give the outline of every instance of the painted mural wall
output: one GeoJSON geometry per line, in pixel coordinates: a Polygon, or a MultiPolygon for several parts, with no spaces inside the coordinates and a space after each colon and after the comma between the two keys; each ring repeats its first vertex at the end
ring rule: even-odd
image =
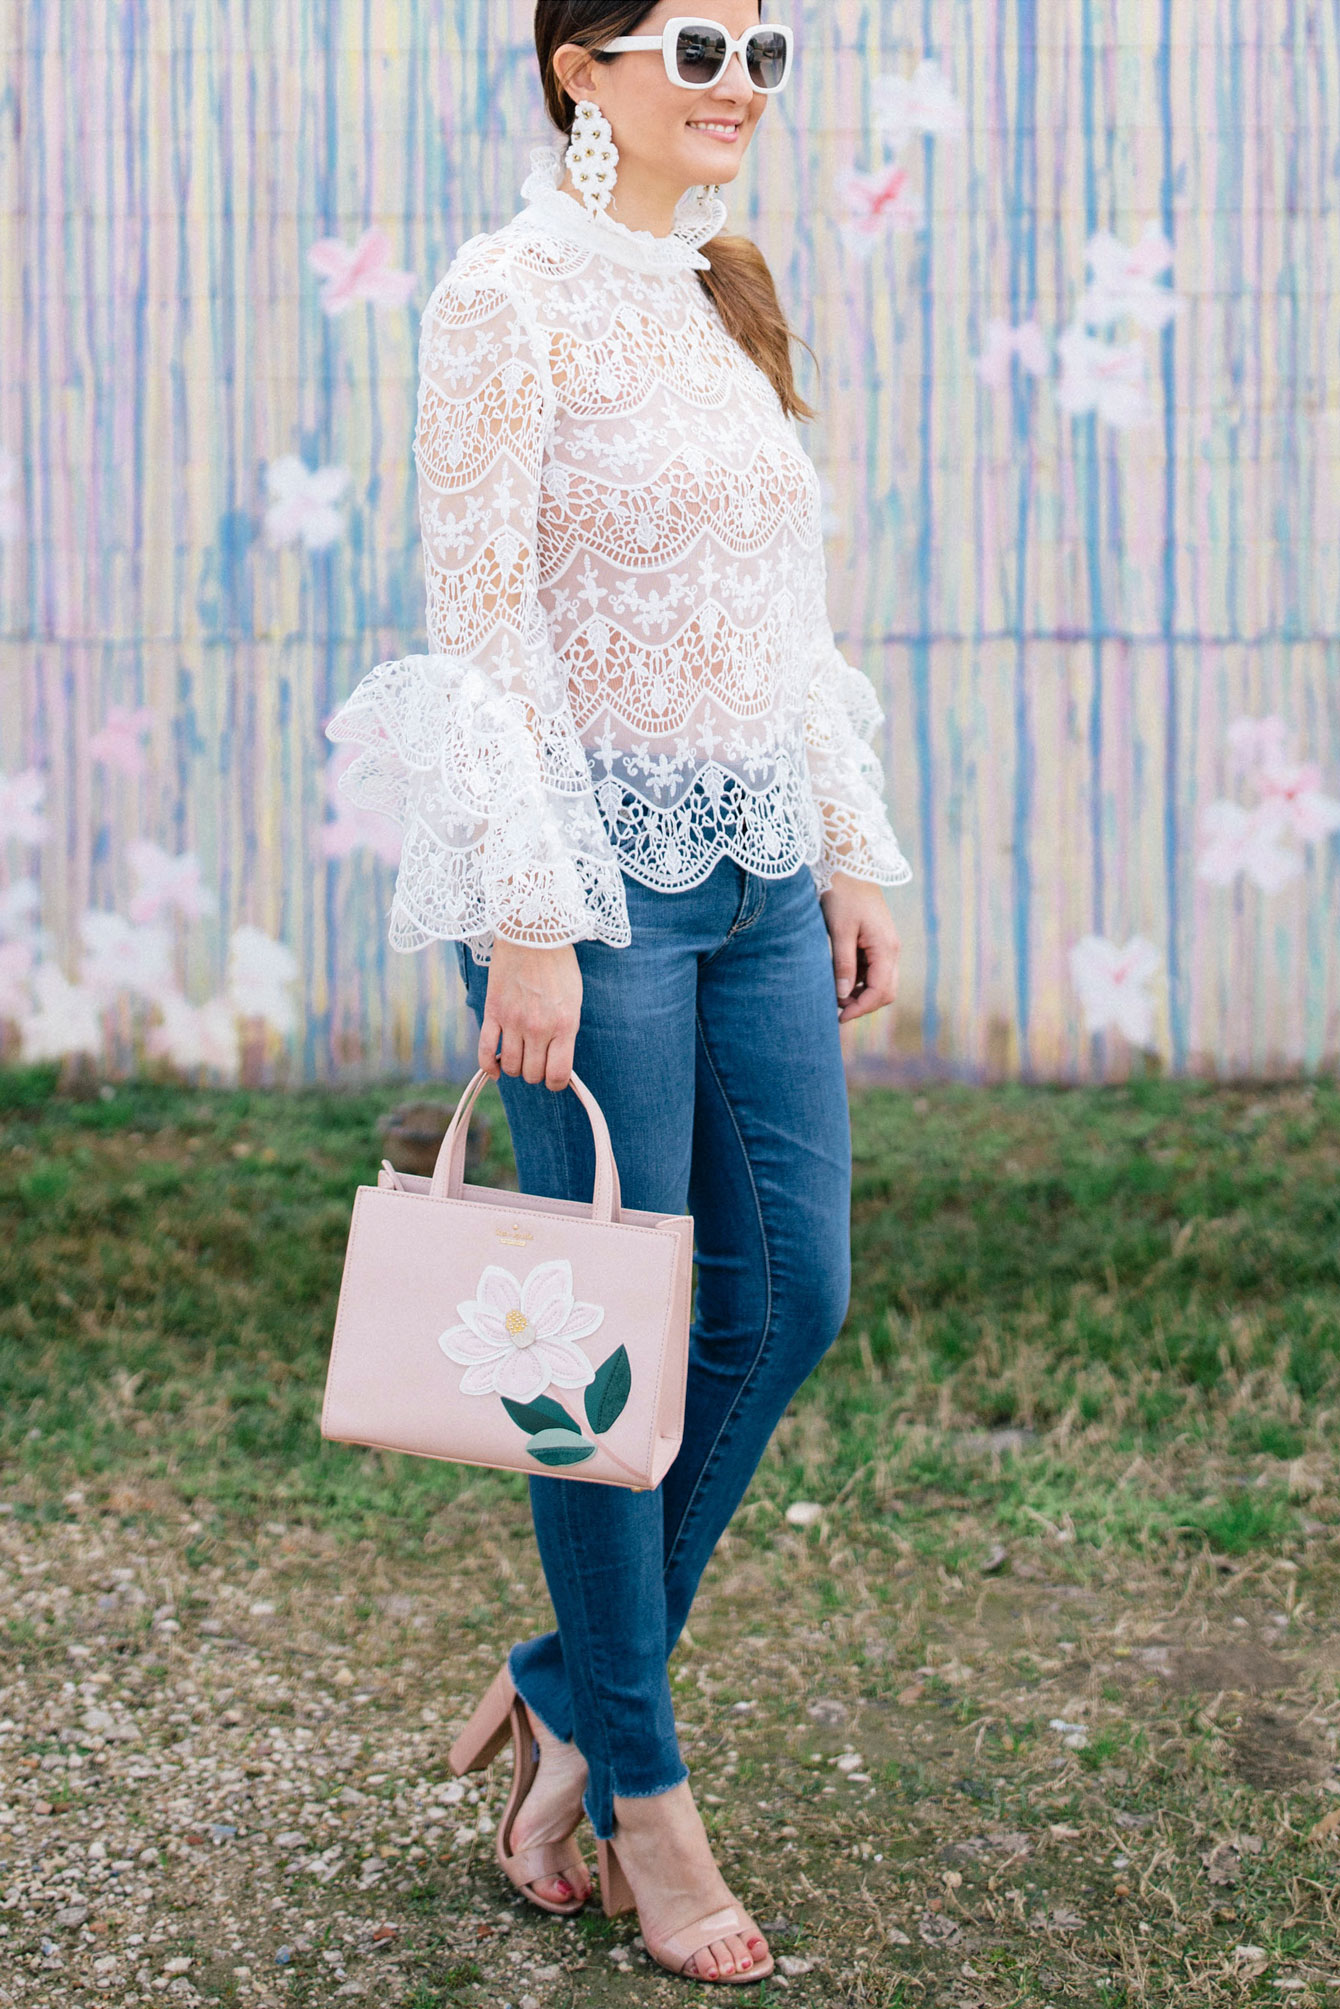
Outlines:
{"type": "MultiPolygon", "coordinates": [[[[893,898],[905,937],[905,1004],[852,1041],[857,1067],[1072,1078],[1157,1065],[1238,1075],[1336,1064],[1340,1042],[1340,14],[1332,0],[999,0],[786,0],[801,45],[797,85],[769,108],[732,204],[732,226],[756,236],[822,372],[802,358],[801,387],[823,410],[805,436],[827,484],[830,602],[841,645],[879,687],[893,819],[917,877],[893,898]]],[[[0,1059],[92,1052],[101,1065],[286,1079],[461,1070],[471,1043],[448,953],[396,956],[385,943],[397,830],[348,807],[322,725],[367,667],[426,646],[411,452],[418,315],[460,241],[513,215],[531,146],[546,136],[523,0],[21,0],[4,12],[0,114],[0,1059]]]]}

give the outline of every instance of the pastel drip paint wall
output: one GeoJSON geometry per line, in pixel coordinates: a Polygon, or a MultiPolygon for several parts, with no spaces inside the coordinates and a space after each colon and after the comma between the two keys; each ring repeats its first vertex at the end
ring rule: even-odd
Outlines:
{"type": "MultiPolygon", "coordinates": [[[[1294,0],[1000,0],[787,0],[801,50],[795,88],[770,107],[730,209],[768,253],[793,320],[822,362],[801,381],[823,412],[806,439],[828,483],[830,604],[841,643],[880,688],[891,801],[916,882],[892,898],[905,932],[905,1004],[852,1039],[854,1065],[1061,1078],[1124,1072],[1143,1049],[1171,1068],[1242,1074],[1335,1063],[1340,1033],[1340,8],[1294,0]]],[[[462,1069],[472,1043],[449,950],[397,957],[384,940],[394,868],[383,831],[333,807],[324,721],[368,666],[425,646],[411,457],[418,313],[459,242],[513,214],[530,147],[547,136],[522,0],[21,0],[5,12],[0,168],[0,1004],[8,1058],[92,1042],[113,1069],[159,1052],[288,1079],[462,1069]]]]}

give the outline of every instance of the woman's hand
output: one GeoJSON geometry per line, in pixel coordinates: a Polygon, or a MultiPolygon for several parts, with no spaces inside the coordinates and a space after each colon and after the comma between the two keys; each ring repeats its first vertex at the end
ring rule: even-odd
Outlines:
{"type": "Polygon", "coordinates": [[[896,1000],[899,976],[900,938],[879,885],[857,880],[839,871],[820,901],[831,944],[840,1023],[844,1023],[886,1007],[896,1000]]]}
{"type": "Polygon", "coordinates": [[[501,1072],[556,1091],[566,1087],[571,1076],[583,994],[582,978],[574,946],[540,948],[519,945],[494,937],[478,1052],[478,1065],[495,1081],[501,1072]]]}

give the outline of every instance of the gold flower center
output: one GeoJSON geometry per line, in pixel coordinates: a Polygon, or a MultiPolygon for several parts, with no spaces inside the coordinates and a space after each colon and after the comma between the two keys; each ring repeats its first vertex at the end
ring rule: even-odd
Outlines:
{"type": "Polygon", "coordinates": [[[534,1334],[529,1321],[519,1309],[510,1309],[505,1315],[505,1330],[515,1345],[523,1347],[534,1343],[534,1334]]]}

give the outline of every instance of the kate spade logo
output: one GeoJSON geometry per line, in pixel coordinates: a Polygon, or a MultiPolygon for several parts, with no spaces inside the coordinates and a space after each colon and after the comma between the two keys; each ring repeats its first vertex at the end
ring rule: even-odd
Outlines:
{"type": "Polygon", "coordinates": [[[533,1240],[533,1232],[517,1221],[506,1225],[495,1228],[495,1237],[508,1246],[525,1246],[533,1240]]]}

